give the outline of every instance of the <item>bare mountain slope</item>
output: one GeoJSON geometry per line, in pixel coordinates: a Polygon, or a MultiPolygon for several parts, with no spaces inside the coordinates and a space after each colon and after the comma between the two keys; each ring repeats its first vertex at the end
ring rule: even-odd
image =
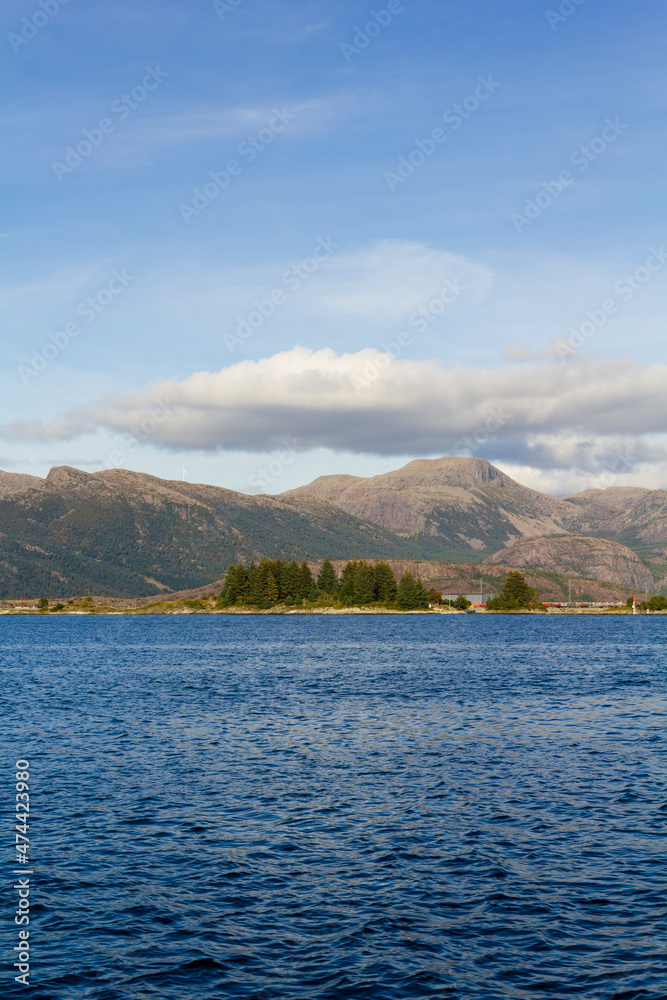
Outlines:
{"type": "Polygon", "coordinates": [[[571,515],[573,505],[522,486],[483,459],[446,457],[442,459],[413,461],[400,470],[369,478],[342,476],[321,477],[309,485],[284,493],[283,497],[314,495],[324,497],[350,513],[404,537],[416,538],[428,544],[433,556],[454,556],[471,558],[476,555],[494,552],[520,538],[564,532],[563,518],[571,515]]]}
{"type": "Polygon", "coordinates": [[[627,546],[639,555],[651,568],[659,589],[667,587],[667,491],[627,487],[613,487],[603,490],[590,490],[565,498],[574,509],[564,522],[570,525],[570,530],[583,534],[607,538],[627,546]]]}
{"type": "Polygon", "coordinates": [[[557,536],[521,540],[483,560],[486,565],[506,565],[524,568],[534,568],[566,576],[581,576],[589,579],[605,581],[641,591],[653,591],[655,585],[652,573],[632,550],[615,542],[604,539],[581,536],[557,536]]]}
{"type": "Polygon", "coordinates": [[[23,489],[31,485],[37,485],[43,481],[38,477],[26,474],[18,474],[6,472],[0,470],[0,497],[23,489]]]}

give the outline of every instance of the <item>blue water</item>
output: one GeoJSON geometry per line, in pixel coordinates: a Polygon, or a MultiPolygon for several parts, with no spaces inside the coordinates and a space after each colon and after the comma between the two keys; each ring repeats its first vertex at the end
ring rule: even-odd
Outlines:
{"type": "Polygon", "coordinates": [[[2,996],[49,1000],[161,1000],[387,998],[663,1000],[667,997],[665,787],[667,618],[470,616],[432,617],[156,617],[0,618],[0,657],[5,763],[2,776],[6,844],[12,831],[14,759],[30,758],[33,860],[32,987],[13,985],[13,854],[7,854],[2,996]]]}

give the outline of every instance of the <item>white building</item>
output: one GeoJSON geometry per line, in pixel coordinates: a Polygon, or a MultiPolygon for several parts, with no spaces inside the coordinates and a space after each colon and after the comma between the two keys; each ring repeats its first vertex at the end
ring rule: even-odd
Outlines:
{"type": "MultiPolygon", "coordinates": [[[[483,593],[482,594],[478,592],[474,594],[462,594],[471,604],[485,604],[495,595],[491,592],[483,593]]],[[[443,593],[441,596],[443,601],[448,600],[456,600],[460,593],[443,593]]]]}

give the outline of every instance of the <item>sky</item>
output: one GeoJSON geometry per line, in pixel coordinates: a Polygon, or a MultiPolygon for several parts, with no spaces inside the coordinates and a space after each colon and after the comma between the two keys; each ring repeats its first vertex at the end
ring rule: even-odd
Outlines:
{"type": "Polygon", "coordinates": [[[330,0],[222,0],[98,3],[79,0],[4,0],[3,21],[0,252],[0,469],[42,476],[54,465],[71,465],[89,472],[119,467],[252,493],[279,493],[327,474],[377,475],[417,458],[454,455],[484,457],[526,485],[562,496],[582,489],[630,485],[667,488],[667,357],[664,309],[667,263],[664,193],[667,13],[659,0],[455,0],[330,0]]]}

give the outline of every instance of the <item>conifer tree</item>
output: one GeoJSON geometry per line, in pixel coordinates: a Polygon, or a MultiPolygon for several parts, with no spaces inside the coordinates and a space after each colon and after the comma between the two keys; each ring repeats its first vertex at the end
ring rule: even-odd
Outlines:
{"type": "Polygon", "coordinates": [[[376,582],[374,568],[364,561],[359,564],[354,575],[354,599],[357,604],[367,604],[374,601],[376,594],[376,582]]]}
{"type": "Polygon", "coordinates": [[[315,584],[309,567],[305,558],[299,568],[299,584],[300,588],[298,596],[308,600],[312,599],[314,596],[315,584]]]}
{"type": "Polygon", "coordinates": [[[519,610],[525,608],[531,608],[545,610],[536,591],[527,584],[523,575],[517,571],[509,571],[506,577],[499,595],[487,602],[487,610],[519,610]]]}
{"type": "Polygon", "coordinates": [[[347,562],[342,571],[339,586],[339,598],[343,601],[353,602],[355,594],[355,577],[359,563],[356,559],[347,562]]]}
{"type": "Polygon", "coordinates": [[[253,558],[248,569],[248,599],[250,604],[257,605],[262,603],[264,599],[264,587],[263,589],[260,573],[260,567],[258,567],[253,558]]]}
{"type": "Polygon", "coordinates": [[[426,608],[429,604],[429,596],[427,591],[423,584],[420,576],[418,575],[416,582],[416,593],[417,607],[426,608]]]}
{"type": "Polygon", "coordinates": [[[290,568],[288,563],[284,559],[279,559],[274,573],[279,587],[280,599],[284,599],[290,595],[290,568]]]}
{"type": "Polygon", "coordinates": [[[300,597],[300,570],[296,560],[293,559],[289,565],[288,572],[289,583],[288,594],[291,597],[297,599],[300,597]]]}
{"type": "Polygon", "coordinates": [[[278,603],[279,597],[279,588],[273,570],[270,569],[267,577],[266,594],[266,598],[271,605],[278,603]]]}
{"type": "MultiPolygon", "coordinates": [[[[281,600],[286,594],[282,586],[283,574],[283,568],[285,565],[282,559],[268,560],[268,573],[273,575],[278,594],[277,600],[281,600]]],[[[268,595],[268,574],[266,587],[268,595]]]]}
{"type": "Polygon", "coordinates": [[[399,606],[404,609],[413,609],[428,606],[428,596],[420,578],[415,579],[412,573],[408,571],[403,574],[397,589],[397,602],[399,606]]]}
{"type": "Polygon", "coordinates": [[[375,567],[375,575],[377,599],[386,604],[392,603],[396,600],[397,586],[393,572],[390,566],[385,562],[378,562],[375,567]]]}
{"type": "Polygon", "coordinates": [[[237,594],[236,587],[236,567],[233,563],[229,565],[223,586],[218,599],[218,603],[223,604],[231,604],[235,602],[237,594]]]}
{"type": "Polygon", "coordinates": [[[317,579],[317,585],[320,590],[332,597],[336,595],[338,590],[338,581],[335,570],[328,556],[324,561],[317,579]]]}
{"type": "Polygon", "coordinates": [[[270,565],[267,559],[264,557],[259,564],[258,571],[257,590],[261,595],[261,599],[265,599],[266,595],[268,581],[268,577],[270,570],[270,565]]]}
{"type": "Polygon", "coordinates": [[[236,590],[236,599],[240,598],[245,601],[247,601],[249,597],[249,574],[243,563],[238,563],[236,570],[235,584],[236,590]]]}

